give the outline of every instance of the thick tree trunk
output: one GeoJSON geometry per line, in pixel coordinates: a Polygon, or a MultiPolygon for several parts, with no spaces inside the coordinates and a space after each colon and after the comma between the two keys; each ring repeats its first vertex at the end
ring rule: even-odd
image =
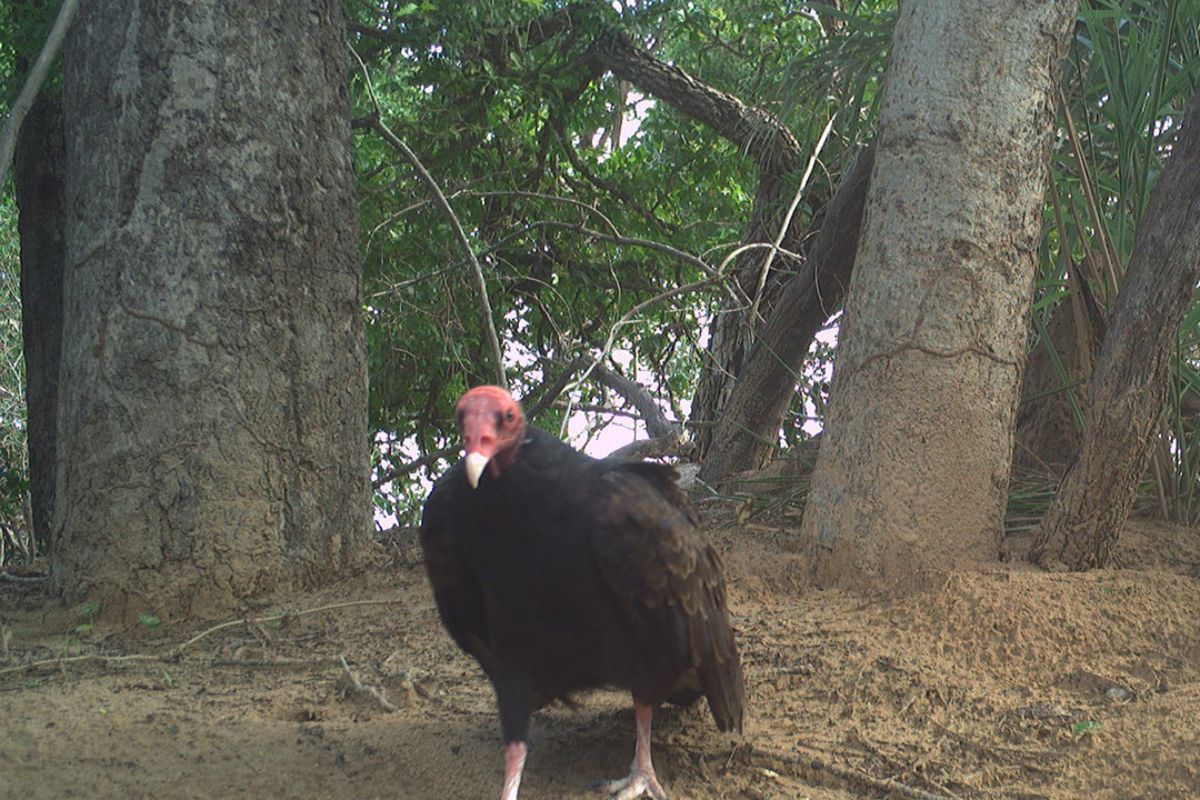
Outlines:
{"type": "Polygon", "coordinates": [[[63,162],[64,152],[61,102],[43,92],[24,121],[16,147],[14,180],[20,213],[18,229],[21,241],[21,291],[23,344],[26,376],[27,432],[32,523],[36,541],[48,543],[54,498],[57,399],[63,322],[62,278],[65,253],[63,233],[65,210],[63,162]]]}
{"type": "Polygon", "coordinates": [[[840,307],[853,270],[874,152],[868,147],[853,161],[830,205],[802,272],[784,285],[781,296],[753,344],[736,381],[729,381],[729,393],[711,428],[710,447],[701,467],[700,478],[711,483],[736,472],[760,467],[774,450],[784,415],[795,392],[796,380],[812,342],[828,318],[840,307]]]}
{"type": "Polygon", "coordinates": [[[1168,370],[1178,327],[1191,303],[1200,277],[1200,92],[1189,103],[1182,131],[1151,195],[1139,229],[1121,290],[1113,307],[1084,414],[1084,433],[1081,451],[1067,473],[1046,514],[1031,556],[1040,565],[1080,570],[1109,565],[1121,529],[1133,505],[1137,484],[1146,467],[1155,426],[1165,408],[1168,370]]]}
{"type": "Polygon", "coordinates": [[[57,499],[53,525],[55,581],[65,596],[99,598],[109,613],[127,618],[146,609],[168,616],[221,614],[247,596],[278,586],[315,580],[358,560],[369,530],[365,357],[360,315],[361,278],[350,149],[342,3],[116,0],[85,5],[66,44],[64,72],[67,196],[64,350],[60,389],[57,499]]]}
{"type": "Polygon", "coordinates": [[[827,423],[803,526],[818,583],[872,585],[903,589],[927,586],[947,570],[997,556],[1009,471],[1053,115],[1049,94],[1059,70],[1075,5],[1071,2],[912,0],[903,4],[896,25],[862,239],[846,305],[827,423]]]}

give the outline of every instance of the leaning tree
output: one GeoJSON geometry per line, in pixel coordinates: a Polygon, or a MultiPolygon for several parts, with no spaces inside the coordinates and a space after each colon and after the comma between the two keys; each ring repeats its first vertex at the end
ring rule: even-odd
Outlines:
{"type": "Polygon", "coordinates": [[[1090,383],[1085,409],[1082,442],[1042,522],[1031,556],[1045,567],[1081,569],[1108,566],[1147,464],[1158,423],[1167,406],[1168,378],[1176,348],[1176,332],[1194,299],[1200,280],[1200,92],[1184,111],[1184,122],[1146,208],[1090,383]]]}

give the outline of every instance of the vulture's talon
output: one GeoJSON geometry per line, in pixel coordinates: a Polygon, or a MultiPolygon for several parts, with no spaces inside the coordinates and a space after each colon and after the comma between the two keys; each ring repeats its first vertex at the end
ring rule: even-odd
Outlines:
{"type": "Polygon", "coordinates": [[[646,796],[656,800],[669,800],[667,794],[653,773],[634,769],[627,778],[604,782],[604,788],[609,794],[609,800],[632,800],[646,796]]]}

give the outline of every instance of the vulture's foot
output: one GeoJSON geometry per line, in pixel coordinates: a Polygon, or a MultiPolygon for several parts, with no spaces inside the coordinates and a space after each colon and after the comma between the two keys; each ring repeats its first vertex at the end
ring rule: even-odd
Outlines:
{"type": "Polygon", "coordinates": [[[647,796],[655,800],[669,800],[668,796],[657,779],[652,767],[647,770],[635,766],[627,778],[602,783],[604,789],[611,794],[609,800],[632,800],[647,796]]]}

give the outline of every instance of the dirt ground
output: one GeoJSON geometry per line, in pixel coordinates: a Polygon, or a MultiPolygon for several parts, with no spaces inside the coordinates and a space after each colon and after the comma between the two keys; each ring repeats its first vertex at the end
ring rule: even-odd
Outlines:
{"type": "MultiPolygon", "coordinates": [[[[748,722],[742,738],[717,734],[703,706],[656,715],[653,753],[660,777],[675,800],[721,798],[1200,798],[1200,531],[1134,521],[1123,540],[1120,569],[1078,575],[1041,573],[1018,561],[953,575],[939,591],[890,603],[804,588],[803,564],[786,521],[721,528],[712,535],[725,554],[734,617],[748,679],[748,722]]],[[[499,795],[502,757],[493,698],[484,678],[440,629],[412,534],[384,542],[376,569],[319,592],[277,598],[250,613],[265,621],[213,629],[211,623],[74,634],[77,610],[48,607],[35,586],[0,586],[0,796],[15,798],[493,798],[499,795]]],[[[535,716],[522,799],[597,798],[589,780],[624,775],[632,755],[633,727],[626,696],[598,691],[577,708],[553,707],[535,716]]]]}

